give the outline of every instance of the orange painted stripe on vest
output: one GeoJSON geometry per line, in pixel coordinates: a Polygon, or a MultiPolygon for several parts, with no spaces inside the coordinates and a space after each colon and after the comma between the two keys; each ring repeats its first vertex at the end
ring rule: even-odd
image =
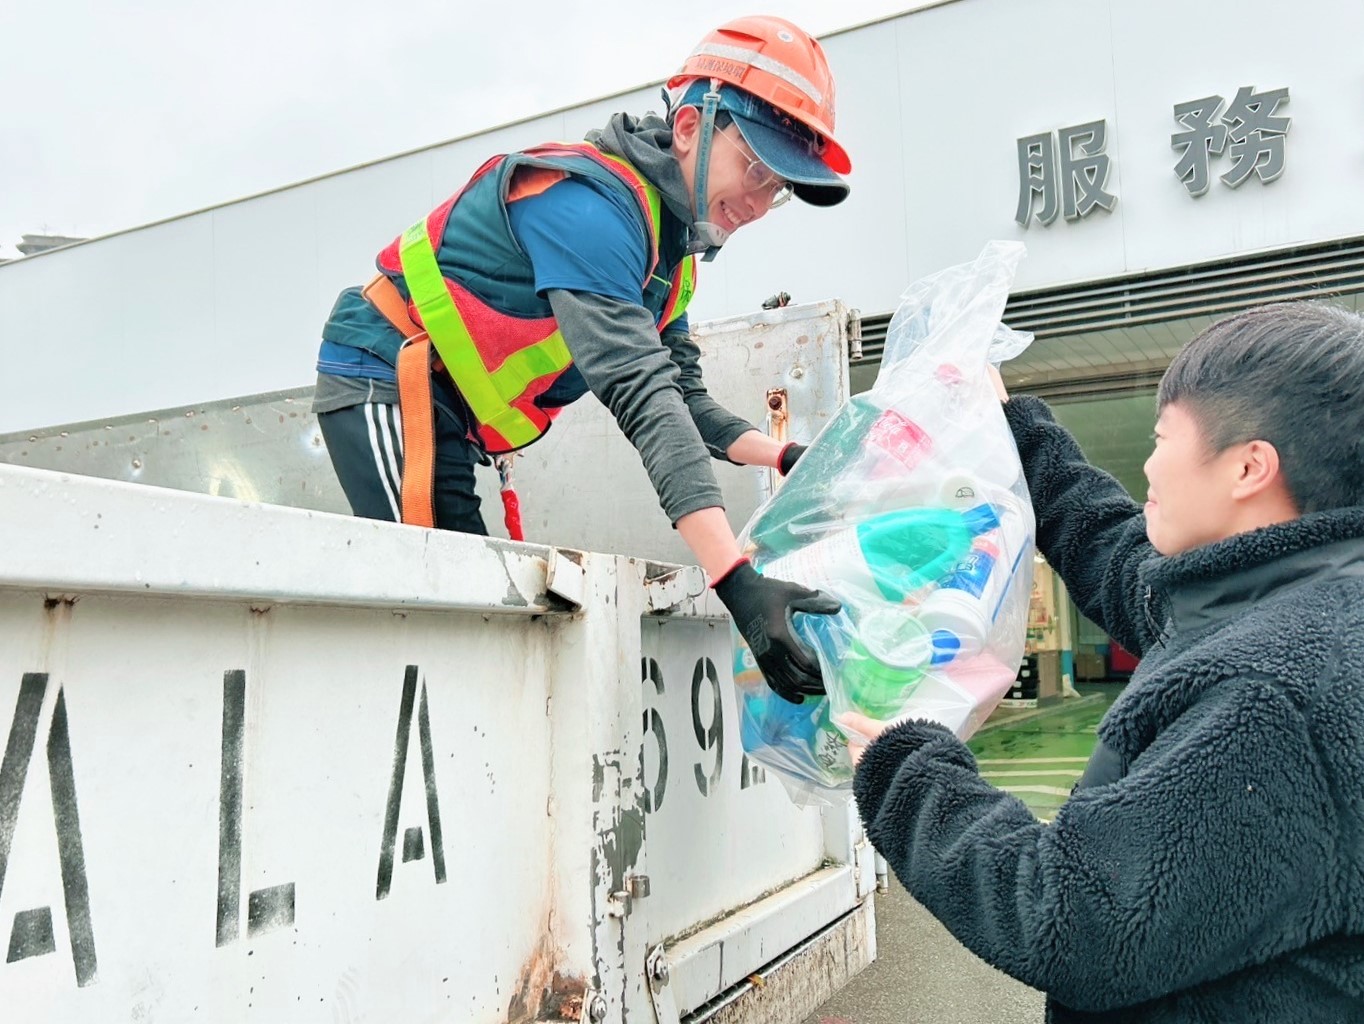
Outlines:
{"type": "Polygon", "coordinates": [[[554,185],[568,177],[567,171],[529,166],[524,166],[516,169],[513,173],[507,196],[508,203],[542,194],[554,185]]]}

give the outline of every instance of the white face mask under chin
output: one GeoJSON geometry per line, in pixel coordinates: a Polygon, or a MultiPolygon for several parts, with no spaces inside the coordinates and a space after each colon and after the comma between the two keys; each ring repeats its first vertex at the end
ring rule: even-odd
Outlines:
{"type": "Polygon", "coordinates": [[[693,225],[693,237],[688,247],[688,252],[692,254],[704,252],[706,261],[713,258],[718,249],[727,241],[731,233],[713,222],[699,221],[693,225]]]}

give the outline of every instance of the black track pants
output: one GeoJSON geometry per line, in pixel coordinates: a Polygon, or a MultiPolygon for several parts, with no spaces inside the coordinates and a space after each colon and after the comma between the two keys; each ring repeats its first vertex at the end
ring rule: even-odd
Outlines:
{"type": "MultiPolygon", "coordinates": [[[[335,472],[355,516],[396,522],[401,520],[402,440],[400,409],[393,403],[366,402],[318,415],[318,420],[335,472]]],[[[481,459],[478,451],[469,441],[462,421],[437,402],[434,423],[436,452],[433,502],[437,528],[487,536],[475,487],[474,467],[481,459]]]]}

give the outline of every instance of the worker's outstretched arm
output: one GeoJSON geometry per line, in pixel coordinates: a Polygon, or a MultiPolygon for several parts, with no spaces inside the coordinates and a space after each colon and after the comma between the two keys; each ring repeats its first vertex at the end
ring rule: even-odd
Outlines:
{"type": "Polygon", "coordinates": [[[663,342],[679,372],[678,382],[685,403],[707,447],[713,456],[741,465],[765,466],[779,469],[784,474],[788,473],[805,447],[775,440],[724,408],[709,395],[702,378],[698,347],[691,337],[684,316],[662,333],[663,342]]]}
{"type": "Polygon", "coordinates": [[[801,694],[823,692],[816,660],[791,631],[792,612],[833,613],[839,602],[802,586],[760,576],[742,556],[723,507],[706,448],[682,396],[678,369],[659,337],[650,313],[642,306],[588,293],[551,290],[548,295],[563,337],[586,384],[605,405],[640,455],[665,511],[714,583],[716,593],[733,615],[770,686],[785,698],[799,700],[801,694]]]}

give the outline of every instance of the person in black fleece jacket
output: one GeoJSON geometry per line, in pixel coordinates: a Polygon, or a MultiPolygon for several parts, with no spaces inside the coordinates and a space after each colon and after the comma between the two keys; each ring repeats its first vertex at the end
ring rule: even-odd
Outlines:
{"type": "Polygon", "coordinates": [[[1142,661],[1098,729],[1099,742],[1076,788],[1050,824],[1039,823],[1020,800],[984,782],[967,747],[941,726],[915,721],[883,726],[850,715],[845,723],[867,736],[853,786],[869,836],[909,891],[975,954],[1047,996],[1048,1022],[1364,1022],[1364,317],[1328,306],[1304,303],[1259,307],[1214,324],[1181,351],[1161,382],[1155,451],[1146,464],[1151,499],[1142,510],[1112,477],[1091,465],[1040,399],[1016,396],[1004,406],[1036,508],[1039,549],[1062,577],[1081,610],[1142,661]]]}

